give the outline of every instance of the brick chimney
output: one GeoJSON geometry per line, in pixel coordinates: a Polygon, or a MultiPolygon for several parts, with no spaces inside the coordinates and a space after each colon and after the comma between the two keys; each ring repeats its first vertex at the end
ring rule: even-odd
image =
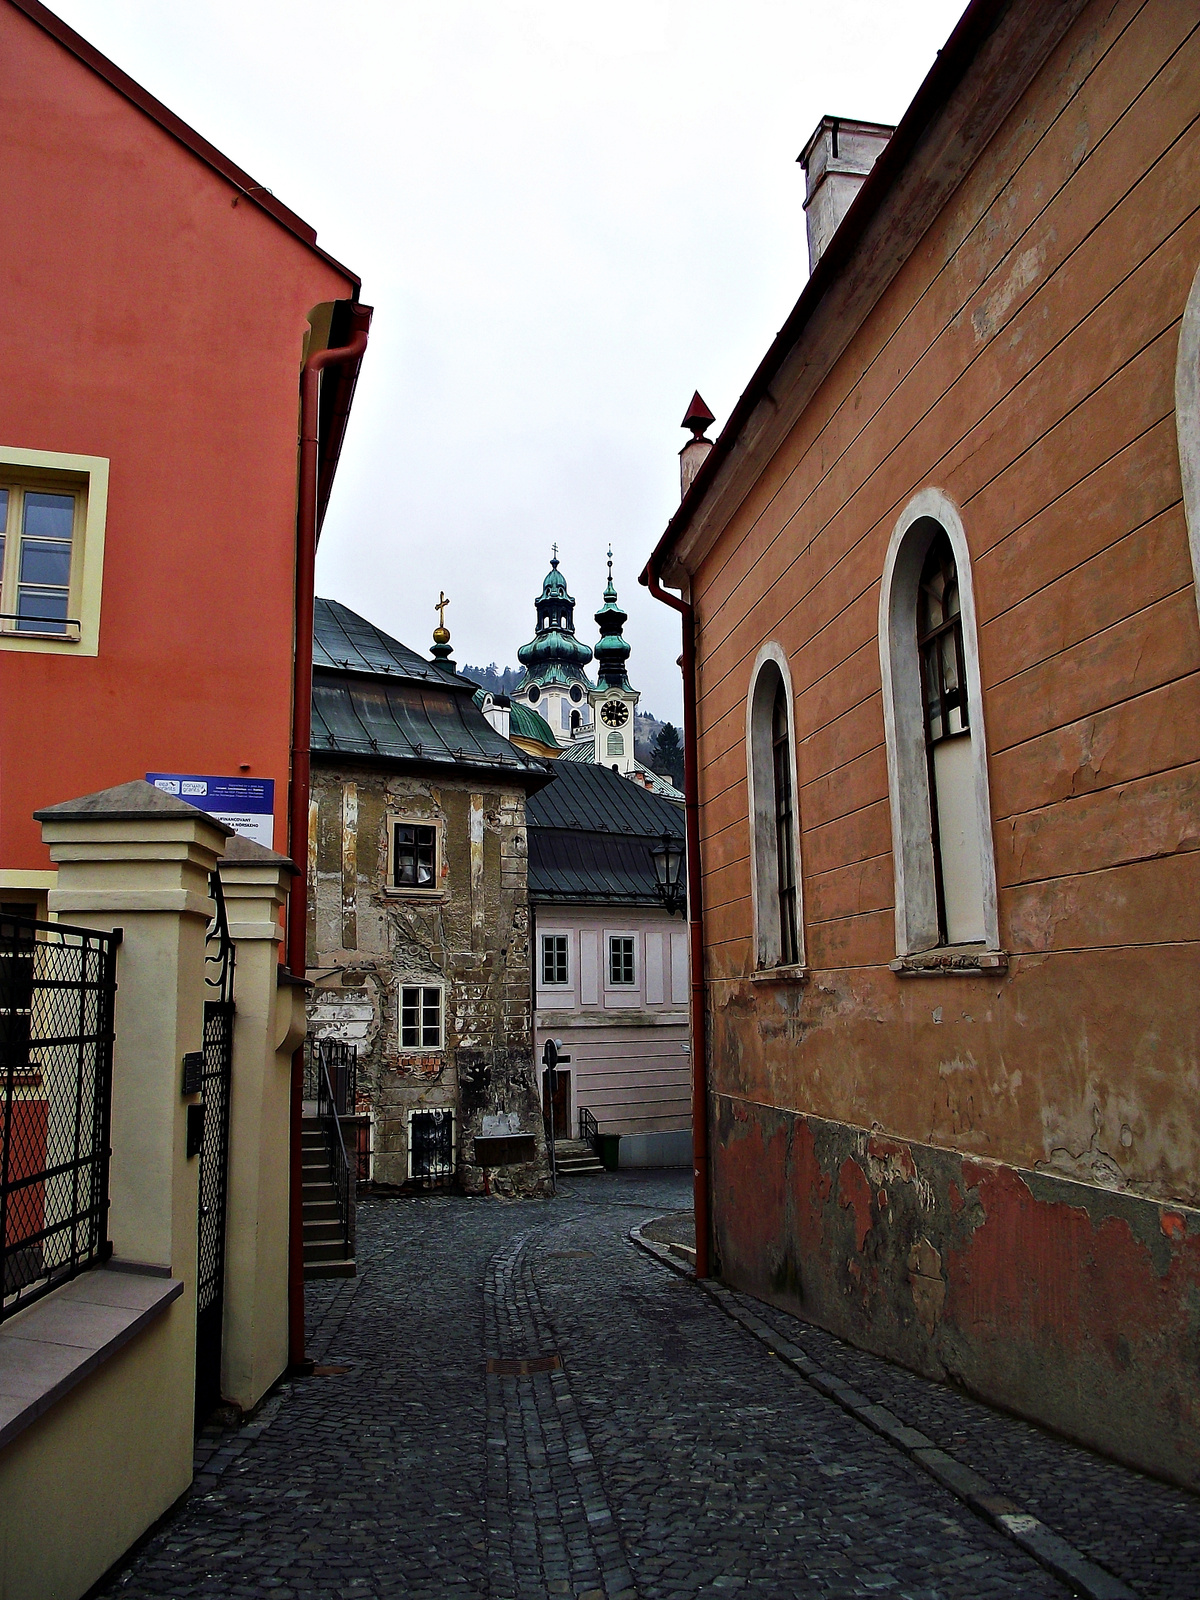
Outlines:
{"type": "Polygon", "coordinates": [[[806,213],[810,275],[894,130],[893,126],[826,116],[821,121],[798,158],[806,173],[806,213]]]}
{"type": "Polygon", "coordinates": [[[704,461],[713,447],[713,442],[705,437],[707,426],[715,420],[713,414],[696,391],[680,426],[691,431],[692,437],[680,451],[681,499],[685,498],[704,461]]]}

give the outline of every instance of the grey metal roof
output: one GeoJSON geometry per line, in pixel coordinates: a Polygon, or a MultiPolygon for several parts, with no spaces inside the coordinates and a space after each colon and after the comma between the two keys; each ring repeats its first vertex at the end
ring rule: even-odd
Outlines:
{"type": "Polygon", "coordinates": [[[528,882],[530,898],[537,902],[555,901],[660,905],[650,853],[651,839],[530,828],[528,838],[528,882]]]}
{"type": "Polygon", "coordinates": [[[659,905],[650,849],[666,832],[682,839],[684,832],[684,808],[643,789],[608,768],[561,763],[561,759],[550,763],[551,781],[527,802],[529,892],[532,900],[659,905]]]}
{"type": "Polygon", "coordinates": [[[314,606],[314,668],[376,674],[432,684],[453,684],[465,691],[474,692],[476,685],[469,680],[445,671],[433,662],[424,658],[339,602],[317,597],[314,606]]]}
{"type": "Polygon", "coordinates": [[[684,832],[684,812],[681,804],[652,793],[608,768],[563,761],[561,757],[550,763],[551,782],[529,801],[526,818],[531,829],[537,827],[658,838],[665,832],[682,837],[684,832]]]}
{"type": "Polygon", "coordinates": [[[492,728],[469,696],[450,686],[328,673],[323,670],[314,673],[312,747],[314,758],[331,752],[368,758],[448,766],[500,769],[515,776],[544,778],[546,764],[518,749],[492,728]]]}
{"type": "Polygon", "coordinates": [[[492,728],[473,699],[477,685],[423,658],[338,602],[316,599],[314,618],[314,666],[311,751],[316,759],[331,754],[491,773],[513,778],[524,786],[545,781],[546,764],[517,748],[492,728]]]}

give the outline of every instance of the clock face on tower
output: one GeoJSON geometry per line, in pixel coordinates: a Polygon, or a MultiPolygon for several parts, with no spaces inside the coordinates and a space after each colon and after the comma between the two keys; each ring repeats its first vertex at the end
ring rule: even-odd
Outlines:
{"type": "Polygon", "coordinates": [[[601,709],[600,716],[605,725],[611,728],[619,728],[627,722],[629,715],[628,707],[623,701],[611,700],[606,702],[601,709]]]}

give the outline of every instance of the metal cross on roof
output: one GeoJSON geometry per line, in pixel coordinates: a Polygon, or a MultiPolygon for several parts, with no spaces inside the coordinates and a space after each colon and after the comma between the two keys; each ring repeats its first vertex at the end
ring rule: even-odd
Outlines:
{"type": "Polygon", "coordinates": [[[445,628],[444,613],[446,607],[450,602],[449,598],[445,596],[444,591],[439,590],[439,601],[435,603],[434,609],[439,612],[439,628],[445,628]]]}

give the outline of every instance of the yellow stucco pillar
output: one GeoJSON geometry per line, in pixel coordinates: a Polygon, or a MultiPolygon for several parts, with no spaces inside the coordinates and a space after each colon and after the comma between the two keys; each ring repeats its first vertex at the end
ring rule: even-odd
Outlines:
{"type": "Polygon", "coordinates": [[[235,999],[222,1379],[222,1397],[249,1411],[287,1366],[290,1091],[291,1053],[305,1036],[304,994],[279,967],[278,947],[283,935],[279,917],[294,868],[288,859],[249,840],[234,836],[219,866],[230,932],[236,946],[235,999]]]}
{"type": "Polygon", "coordinates": [[[59,877],[48,907],[62,922],[123,934],[118,953],[112,1095],[109,1226],[115,1265],[129,1264],[183,1280],[186,1290],[169,1308],[155,1333],[161,1353],[154,1379],[141,1399],[142,1426],[113,1441],[110,1469],[154,1488],[152,1498],[161,1511],[186,1489],[191,1479],[195,1357],[198,1158],[186,1156],[187,1107],[196,1097],[182,1094],[182,1056],[202,1049],[206,927],[214,912],[208,881],[231,830],[203,813],[139,780],[36,812],[59,877]]]}

